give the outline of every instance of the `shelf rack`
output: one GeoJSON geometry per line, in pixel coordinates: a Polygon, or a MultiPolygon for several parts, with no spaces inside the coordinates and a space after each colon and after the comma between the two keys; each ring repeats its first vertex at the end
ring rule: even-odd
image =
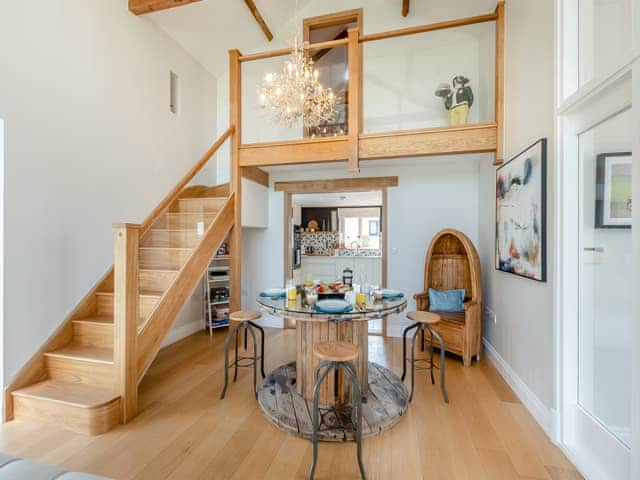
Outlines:
{"type": "Polygon", "coordinates": [[[206,327],[211,336],[216,329],[228,327],[229,323],[229,319],[228,315],[230,302],[230,277],[229,272],[231,268],[230,263],[230,255],[217,255],[212,258],[203,278],[203,316],[205,320],[206,327]],[[215,291],[223,288],[227,291],[224,297],[215,294],[215,291]],[[217,317],[218,310],[226,310],[227,314],[222,318],[217,317]]]}

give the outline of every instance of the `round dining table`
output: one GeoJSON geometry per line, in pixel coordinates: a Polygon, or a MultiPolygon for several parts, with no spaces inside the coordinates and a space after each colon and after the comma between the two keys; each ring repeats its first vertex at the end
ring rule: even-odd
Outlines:
{"type": "MultiPolygon", "coordinates": [[[[367,299],[366,303],[359,305],[352,303],[352,311],[337,314],[320,312],[304,303],[300,294],[292,301],[285,298],[273,298],[258,296],[257,303],[264,312],[281,317],[286,321],[295,323],[296,329],[296,391],[307,400],[312,400],[314,385],[314,369],[320,360],[314,357],[313,350],[315,344],[330,341],[345,341],[356,345],[359,350],[359,358],[354,362],[363,398],[367,396],[368,388],[368,326],[370,320],[385,318],[389,315],[403,311],[407,305],[406,296],[379,300],[367,299]]],[[[321,405],[342,405],[350,403],[350,390],[343,380],[341,372],[334,375],[330,375],[319,390],[319,401],[321,405]]]]}

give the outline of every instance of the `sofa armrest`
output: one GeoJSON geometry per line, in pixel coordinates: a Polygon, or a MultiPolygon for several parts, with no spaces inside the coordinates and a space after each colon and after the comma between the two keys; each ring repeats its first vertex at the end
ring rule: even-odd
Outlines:
{"type": "Polygon", "coordinates": [[[413,298],[416,302],[416,306],[417,310],[421,311],[425,311],[428,310],[428,293],[426,292],[422,292],[420,293],[414,294],[413,298]]]}

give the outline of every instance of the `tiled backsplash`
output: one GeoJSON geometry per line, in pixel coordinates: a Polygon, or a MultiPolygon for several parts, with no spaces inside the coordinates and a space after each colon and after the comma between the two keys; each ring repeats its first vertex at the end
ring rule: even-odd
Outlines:
{"type": "Polygon", "coordinates": [[[338,256],[361,256],[372,257],[381,256],[381,250],[377,249],[362,249],[358,250],[350,249],[336,249],[335,253],[336,252],[338,256]]]}
{"type": "Polygon", "coordinates": [[[307,233],[301,234],[301,242],[302,254],[306,253],[306,248],[312,245],[314,254],[328,254],[333,251],[333,246],[338,244],[339,240],[339,234],[337,233],[317,232],[319,233],[307,233]]]}
{"type": "Polygon", "coordinates": [[[301,243],[302,253],[306,255],[306,249],[309,245],[313,247],[313,253],[319,255],[330,255],[335,253],[339,256],[381,256],[381,251],[378,249],[362,249],[358,250],[350,249],[334,249],[334,245],[339,244],[339,233],[317,232],[319,233],[307,233],[301,234],[301,243]]]}

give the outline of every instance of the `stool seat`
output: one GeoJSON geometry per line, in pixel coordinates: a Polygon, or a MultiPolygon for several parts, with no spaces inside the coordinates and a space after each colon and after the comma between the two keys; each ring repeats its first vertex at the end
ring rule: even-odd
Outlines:
{"type": "Polygon", "coordinates": [[[433,324],[440,323],[441,319],[440,315],[432,312],[422,311],[412,311],[407,314],[407,318],[415,322],[426,324],[433,324]]]}
{"type": "Polygon", "coordinates": [[[354,344],[341,341],[333,341],[329,342],[324,342],[316,344],[313,348],[313,354],[321,360],[336,362],[347,362],[352,361],[358,358],[359,354],[358,348],[354,344]]]}
{"type": "Polygon", "coordinates": [[[241,311],[232,312],[229,316],[230,321],[236,322],[249,321],[253,321],[261,319],[261,315],[258,311],[250,310],[239,310],[241,311]]]}

